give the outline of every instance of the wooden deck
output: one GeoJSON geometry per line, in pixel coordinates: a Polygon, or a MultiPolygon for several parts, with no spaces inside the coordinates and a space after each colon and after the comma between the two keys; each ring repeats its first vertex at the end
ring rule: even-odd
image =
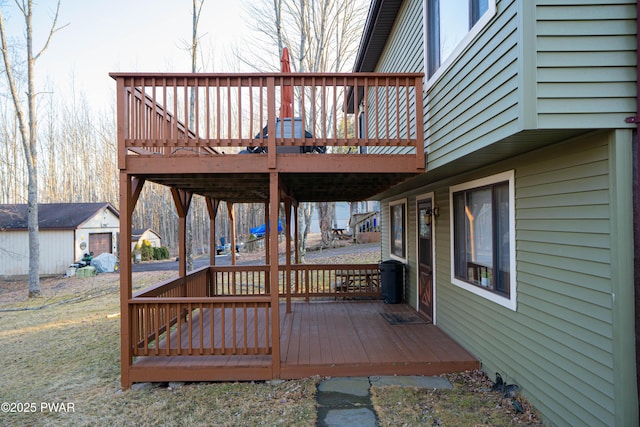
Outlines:
{"type": "MultiPolygon", "coordinates": [[[[378,301],[321,301],[308,303],[304,302],[293,303],[291,313],[286,313],[285,306],[281,303],[281,362],[279,375],[274,375],[270,354],[219,356],[154,356],[138,357],[131,368],[131,382],[152,381],[214,381],[237,380],[265,380],[277,377],[285,379],[303,378],[315,375],[328,376],[411,375],[432,375],[478,368],[480,362],[435,326],[427,323],[391,324],[381,313],[389,313],[403,318],[410,317],[416,318],[415,311],[406,304],[391,305],[378,301]]],[[[191,333],[194,341],[209,336],[208,332],[192,328],[191,333]]],[[[180,343],[187,344],[189,331],[182,327],[180,343]]],[[[169,339],[173,343],[178,343],[176,330],[169,339]]]]}
{"type": "Polygon", "coordinates": [[[299,233],[296,220],[300,202],[365,201],[425,171],[424,131],[422,102],[423,73],[256,73],[230,74],[204,73],[113,73],[116,83],[118,158],[120,174],[120,235],[130,235],[133,211],[147,181],[170,188],[178,218],[178,279],[132,294],[131,246],[126,238],[120,240],[121,284],[121,383],[126,389],[132,382],[186,380],[252,380],[305,377],[311,375],[371,375],[387,373],[435,373],[477,366],[477,362],[431,325],[390,326],[384,323],[378,311],[400,309],[376,303],[354,302],[353,298],[374,297],[380,294],[377,266],[300,266],[296,256],[299,233]],[[226,202],[231,244],[235,247],[234,203],[264,203],[265,223],[271,231],[265,242],[265,268],[211,268],[187,274],[187,218],[194,195],[204,197],[210,223],[209,243],[212,267],[215,263],[215,243],[221,236],[215,225],[221,201],[226,202]],[[287,250],[285,265],[279,265],[278,219],[283,219],[287,250]],[[280,117],[278,106],[283,104],[283,92],[290,89],[296,98],[290,116],[280,117]],[[306,305],[296,303],[290,312],[291,299],[306,299],[306,305]],[[284,204],[284,218],[277,218],[284,204]],[[329,297],[333,302],[315,303],[329,297]]]}

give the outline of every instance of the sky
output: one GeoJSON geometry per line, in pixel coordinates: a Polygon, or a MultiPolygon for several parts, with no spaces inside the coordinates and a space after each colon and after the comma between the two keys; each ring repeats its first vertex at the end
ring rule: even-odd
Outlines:
{"type": "MultiPolygon", "coordinates": [[[[104,105],[112,101],[116,83],[107,73],[116,71],[191,72],[191,62],[187,47],[191,38],[192,24],[192,0],[62,0],[57,26],[67,25],[55,34],[49,46],[36,64],[36,78],[40,85],[52,86],[53,91],[84,93],[93,104],[104,105]]],[[[232,47],[241,45],[248,32],[242,4],[247,0],[206,0],[199,25],[199,33],[205,57],[209,65],[205,71],[217,72],[234,71],[224,67],[232,53],[232,47]]],[[[34,3],[34,53],[38,52],[45,43],[55,11],[56,0],[42,0],[34,3]]],[[[12,1],[1,3],[9,39],[24,44],[24,19],[12,1]]]]}

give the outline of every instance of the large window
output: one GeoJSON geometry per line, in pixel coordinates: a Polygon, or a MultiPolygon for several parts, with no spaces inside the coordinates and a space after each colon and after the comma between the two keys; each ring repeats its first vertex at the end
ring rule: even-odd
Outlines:
{"type": "Polygon", "coordinates": [[[464,48],[495,13],[495,0],[426,0],[426,8],[425,12],[426,20],[425,30],[426,42],[426,66],[428,78],[432,78],[448,65],[464,48]]]}
{"type": "Polygon", "coordinates": [[[515,309],[515,244],[513,172],[508,172],[451,188],[452,260],[452,282],[477,294],[511,308],[515,309]]]}
{"type": "Polygon", "coordinates": [[[394,258],[402,260],[406,260],[406,200],[401,200],[390,203],[390,255],[394,258]]]}

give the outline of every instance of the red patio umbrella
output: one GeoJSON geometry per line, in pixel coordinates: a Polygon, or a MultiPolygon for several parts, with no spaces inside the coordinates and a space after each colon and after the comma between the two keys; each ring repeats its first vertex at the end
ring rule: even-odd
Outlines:
{"type": "MultiPolygon", "coordinates": [[[[292,87],[289,85],[281,87],[281,103],[279,115],[280,118],[291,117],[293,116],[292,107],[292,87]]],[[[281,73],[289,73],[291,72],[289,55],[288,48],[284,46],[281,59],[281,73]]]]}

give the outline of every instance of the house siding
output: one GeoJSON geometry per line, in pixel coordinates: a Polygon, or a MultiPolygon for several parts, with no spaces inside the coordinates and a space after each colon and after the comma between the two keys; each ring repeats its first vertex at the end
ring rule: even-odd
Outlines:
{"type": "MultiPolygon", "coordinates": [[[[113,213],[110,209],[105,208],[92,216],[75,230],[75,253],[74,260],[80,260],[86,253],[95,252],[89,245],[89,235],[96,233],[111,233],[112,237],[112,243],[111,254],[118,254],[119,217],[113,213]],[[83,250],[81,245],[84,242],[86,246],[83,250]]],[[[93,253],[94,257],[100,255],[99,253],[93,253]]]]}
{"type": "MultiPolygon", "coordinates": [[[[64,274],[68,265],[73,261],[74,251],[74,230],[47,231],[40,230],[39,235],[40,249],[40,275],[53,275],[64,274]]],[[[8,231],[0,234],[0,245],[3,249],[0,267],[0,277],[24,276],[28,274],[29,264],[28,231],[8,231]]]]}
{"type": "MultiPolygon", "coordinates": [[[[421,0],[410,0],[404,2],[399,11],[393,30],[385,48],[377,68],[376,72],[423,72],[423,58],[424,54],[422,17],[423,11],[421,0]]],[[[371,147],[370,153],[385,153],[406,154],[412,151],[412,147],[371,147]]],[[[389,131],[391,135],[397,135],[395,126],[396,120],[392,118],[389,131]]],[[[404,137],[407,133],[406,125],[402,120],[400,134],[404,137]]],[[[415,95],[411,94],[410,109],[415,109],[415,95]]],[[[415,129],[415,119],[410,122],[410,133],[415,129]]],[[[405,111],[401,110],[400,115],[405,111]]],[[[416,116],[412,113],[411,117],[416,116]]],[[[373,115],[370,120],[374,119],[373,115]]]]}
{"type": "MultiPolygon", "coordinates": [[[[638,425],[634,332],[633,255],[631,147],[633,125],[623,120],[636,114],[636,2],[628,0],[505,0],[497,1],[497,14],[438,79],[425,84],[425,150],[427,154],[427,173],[382,195],[383,259],[389,256],[389,203],[406,197],[408,217],[407,301],[415,306],[416,280],[415,197],[433,191],[440,215],[435,221],[436,324],[481,360],[486,373],[500,372],[507,381],[518,384],[551,425],[638,425]],[[513,311],[451,284],[451,268],[449,187],[513,169],[515,182],[517,310],[513,311]]],[[[425,46],[411,19],[422,22],[421,1],[407,0],[377,70],[403,70],[423,53],[410,49],[411,45],[425,46]]]]}
{"type": "Polygon", "coordinates": [[[576,1],[538,0],[536,9],[537,83],[538,128],[601,128],[624,127],[624,118],[635,114],[636,108],[635,94],[636,78],[636,2],[619,0],[576,1]]]}
{"type": "MultiPolygon", "coordinates": [[[[610,157],[611,139],[630,142],[630,135],[621,137],[614,132],[602,132],[595,135],[534,152],[471,174],[450,178],[446,182],[413,190],[383,202],[384,224],[388,224],[388,202],[407,197],[409,217],[409,268],[415,269],[416,258],[415,233],[415,196],[433,191],[440,214],[435,223],[436,253],[436,324],[481,360],[485,372],[500,372],[507,381],[517,383],[548,420],[560,425],[616,425],[616,391],[615,371],[619,340],[632,341],[633,333],[624,325],[616,326],[614,319],[615,307],[612,292],[630,292],[627,299],[633,299],[632,280],[625,274],[614,280],[614,269],[618,262],[612,255],[620,244],[611,232],[616,222],[611,209],[611,178],[615,167],[610,157]],[[470,293],[451,283],[449,186],[512,169],[515,170],[517,277],[517,310],[513,311],[470,293]],[[624,338],[615,336],[615,328],[621,329],[624,338]]],[[[410,271],[407,284],[408,300],[414,306],[417,286],[414,269],[410,271]]],[[[383,251],[388,251],[388,228],[383,228],[383,251]]],[[[616,141],[623,149],[630,157],[630,143],[616,141]]]]}
{"type": "Polygon", "coordinates": [[[520,119],[521,111],[519,91],[520,78],[519,71],[519,46],[521,34],[519,30],[518,1],[500,1],[497,6],[498,10],[497,15],[451,66],[434,82],[429,82],[425,100],[425,127],[426,149],[428,156],[427,170],[433,170],[479,150],[493,143],[516,133],[521,129],[520,119]]]}
{"type": "MultiPolygon", "coordinates": [[[[498,144],[526,130],[535,129],[561,130],[566,129],[631,128],[634,124],[625,124],[624,118],[635,115],[636,57],[636,21],[635,2],[628,0],[607,1],[503,0],[497,2],[497,14],[446,70],[436,79],[426,82],[423,96],[424,112],[425,150],[427,154],[427,172],[443,167],[487,148],[499,152],[498,144]]],[[[402,6],[376,71],[424,72],[423,0],[407,0],[402,6]]],[[[401,152],[403,148],[381,148],[385,152],[401,152]]],[[[522,151],[528,151],[531,146],[522,144],[522,151]]],[[[517,152],[517,147],[509,147],[512,153],[517,152]]],[[[542,137],[537,144],[545,145],[542,137]]]]}

